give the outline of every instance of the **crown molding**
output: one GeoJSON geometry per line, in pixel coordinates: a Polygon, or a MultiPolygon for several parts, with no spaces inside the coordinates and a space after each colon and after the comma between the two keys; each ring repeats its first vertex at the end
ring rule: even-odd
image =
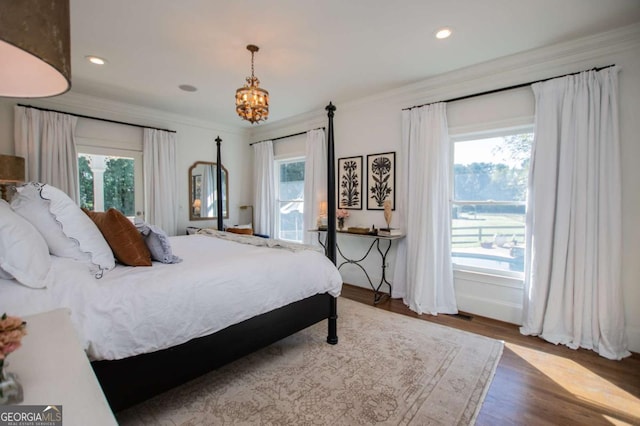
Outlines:
{"type": "MultiPolygon", "coordinates": [[[[392,98],[398,101],[404,108],[423,103],[434,102],[448,98],[462,96],[479,91],[488,90],[524,83],[533,80],[548,78],[559,74],[580,71],[587,67],[611,65],[602,61],[614,54],[640,47],[640,23],[614,30],[544,47],[518,53],[435,76],[382,94],[387,99],[392,98]]],[[[352,103],[363,103],[364,98],[352,103]]],[[[367,102],[376,101],[371,97],[367,102]]]]}
{"type": "MultiPolygon", "coordinates": [[[[355,109],[378,102],[396,103],[399,109],[406,108],[419,104],[429,103],[488,90],[524,83],[529,81],[547,78],[560,74],[580,71],[586,68],[611,65],[602,61],[614,54],[640,47],[640,22],[614,30],[596,34],[561,43],[522,52],[433,76],[420,81],[359,99],[337,103],[342,110],[355,109]]],[[[277,122],[283,126],[299,121],[306,117],[320,116],[321,111],[317,110],[277,122]]]]}
{"type": "Polygon", "coordinates": [[[70,113],[74,113],[121,121],[144,126],[170,128],[181,125],[228,133],[246,137],[248,130],[242,127],[235,127],[211,121],[196,119],[182,115],[121,102],[101,98],[72,91],[56,97],[27,100],[29,104],[46,108],[59,109],[70,113]]]}

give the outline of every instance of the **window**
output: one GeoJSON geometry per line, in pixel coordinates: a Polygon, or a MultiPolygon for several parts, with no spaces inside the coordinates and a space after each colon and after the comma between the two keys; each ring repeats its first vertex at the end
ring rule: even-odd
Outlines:
{"type": "Polygon", "coordinates": [[[531,147],[533,139],[533,133],[521,131],[504,133],[497,137],[486,138],[469,138],[454,140],[453,147],[452,245],[452,260],[456,269],[495,273],[504,275],[521,276],[524,270],[525,220],[526,196],[531,147]]]}
{"type": "Polygon", "coordinates": [[[80,196],[80,206],[95,211],[105,211],[113,207],[129,217],[140,215],[142,210],[141,159],[140,153],[118,153],[121,155],[104,155],[82,152],[78,156],[80,196]]]}
{"type": "Polygon", "coordinates": [[[275,165],[276,173],[276,230],[277,238],[290,241],[302,242],[304,233],[303,224],[304,184],[304,175],[305,163],[304,158],[294,158],[296,159],[277,160],[275,165]]]}

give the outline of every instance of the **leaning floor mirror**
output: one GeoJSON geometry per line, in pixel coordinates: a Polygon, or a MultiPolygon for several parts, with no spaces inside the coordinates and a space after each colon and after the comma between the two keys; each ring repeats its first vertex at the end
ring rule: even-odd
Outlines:
{"type": "MultiPolygon", "coordinates": [[[[211,220],[217,218],[216,163],[197,161],[189,169],[189,198],[190,220],[211,220]]],[[[228,170],[222,165],[222,186],[223,218],[229,218],[228,181],[228,170]]]]}

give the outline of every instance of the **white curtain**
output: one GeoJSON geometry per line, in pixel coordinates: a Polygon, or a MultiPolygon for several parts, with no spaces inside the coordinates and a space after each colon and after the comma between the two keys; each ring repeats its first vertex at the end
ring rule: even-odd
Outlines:
{"type": "Polygon", "coordinates": [[[561,343],[575,349],[581,347],[594,350],[606,358],[619,359],[629,355],[626,344],[621,276],[621,180],[618,117],[618,69],[614,67],[599,72],[591,71],[532,85],[536,104],[535,137],[530,171],[527,216],[528,243],[526,252],[525,293],[522,334],[539,336],[555,344],[561,343]]]}
{"type": "Polygon", "coordinates": [[[201,217],[208,217],[210,218],[217,217],[217,204],[215,196],[217,191],[216,182],[216,166],[207,164],[203,166],[204,169],[201,184],[201,217]]]}
{"type": "Polygon", "coordinates": [[[304,191],[303,229],[304,237],[303,242],[306,244],[319,244],[314,233],[307,232],[308,230],[317,228],[317,219],[319,215],[321,202],[327,202],[327,147],[324,129],[318,129],[307,132],[306,141],[305,158],[304,191]]]}
{"type": "Polygon", "coordinates": [[[169,235],[176,235],[178,219],[177,176],[177,159],[176,155],[177,145],[176,133],[165,131],[145,128],[143,134],[143,164],[145,217],[146,221],[161,228],[169,235]]]}
{"type": "Polygon", "coordinates": [[[254,152],[254,186],[255,190],[254,199],[254,210],[255,218],[254,233],[267,235],[275,239],[275,183],[273,142],[269,141],[253,144],[254,152]]]}
{"type": "Polygon", "coordinates": [[[402,298],[412,310],[420,314],[457,313],[451,256],[450,176],[451,172],[450,150],[445,103],[438,103],[403,111],[402,137],[398,168],[399,173],[398,216],[406,225],[406,238],[400,241],[396,259],[393,296],[402,298]]]}
{"type": "Polygon", "coordinates": [[[44,111],[18,106],[14,106],[14,142],[16,155],[25,158],[26,176],[27,181],[47,183],[62,190],[77,203],[79,202],[79,189],[78,160],[74,134],[77,121],[77,117],[50,111],[44,111]]]}

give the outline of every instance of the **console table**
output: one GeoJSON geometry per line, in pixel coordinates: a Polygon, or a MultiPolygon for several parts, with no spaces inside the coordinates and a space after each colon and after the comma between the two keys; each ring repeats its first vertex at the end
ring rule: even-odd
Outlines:
{"type": "MultiPolygon", "coordinates": [[[[387,265],[386,258],[393,241],[402,239],[406,235],[390,236],[385,236],[368,234],[352,233],[345,231],[337,231],[338,234],[371,240],[371,243],[363,256],[359,258],[350,258],[344,255],[339,245],[336,240],[336,247],[340,255],[344,260],[338,266],[338,270],[346,264],[352,264],[358,266],[364,273],[374,293],[374,304],[377,304],[383,300],[383,297],[391,297],[392,284],[386,279],[386,271],[387,265]],[[365,268],[361,264],[371,253],[375,246],[381,258],[381,278],[379,283],[374,284],[365,268]],[[389,289],[388,293],[380,291],[383,284],[387,285],[389,289]],[[386,242],[386,247],[381,247],[381,241],[386,242]]],[[[327,232],[324,230],[313,230],[309,232],[314,232],[318,233],[318,241],[326,251],[325,243],[322,240],[321,236],[327,232]]]]}

